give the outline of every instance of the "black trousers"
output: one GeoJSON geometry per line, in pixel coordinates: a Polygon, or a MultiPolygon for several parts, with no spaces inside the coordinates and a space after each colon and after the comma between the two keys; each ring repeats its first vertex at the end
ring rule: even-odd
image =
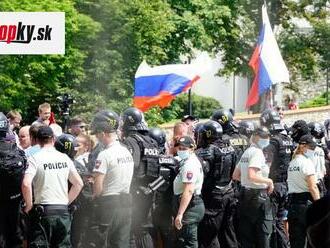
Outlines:
{"type": "Polygon", "coordinates": [[[270,240],[272,232],[273,216],[273,211],[271,202],[266,190],[250,189],[242,188],[240,196],[239,219],[239,234],[242,248],[270,248],[270,240]]]}
{"type": "Polygon", "coordinates": [[[151,210],[153,198],[153,194],[145,195],[141,192],[136,192],[132,194],[133,205],[132,212],[132,226],[131,233],[130,248],[154,248],[153,233],[153,227],[151,217],[151,210]]]}
{"type": "Polygon", "coordinates": [[[21,199],[15,199],[13,200],[9,200],[5,202],[0,202],[0,248],[17,248],[21,247],[23,238],[22,232],[20,226],[20,211],[21,199]]]}
{"type": "Polygon", "coordinates": [[[307,195],[310,193],[302,193],[300,194],[293,194],[296,195],[293,199],[290,194],[289,198],[288,217],[289,229],[289,233],[291,248],[304,248],[306,243],[306,231],[307,227],[306,220],[306,213],[309,207],[312,203],[311,198],[310,196],[308,200],[307,197],[303,197],[303,194],[307,195]]]}
{"type": "Polygon", "coordinates": [[[172,192],[168,193],[169,192],[156,192],[152,212],[152,220],[155,231],[155,234],[157,242],[157,247],[170,248],[174,248],[174,231],[172,223],[172,192]]]}
{"type": "Polygon", "coordinates": [[[90,202],[78,205],[78,209],[73,213],[73,216],[71,228],[71,240],[72,246],[73,248],[84,247],[83,245],[86,244],[86,237],[88,234],[90,216],[93,210],[92,206],[93,206],[90,202]]]}
{"type": "Polygon", "coordinates": [[[199,243],[201,248],[221,248],[219,247],[238,248],[238,243],[234,226],[234,216],[236,212],[236,200],[233,188],[224,192],[219,191],[205,196],[203,198],[205,206],[205,214],[203,219],[199,225],[198,233],[199,243]]]}
{"type": "Polygon", "coordinates": [[[274,190],[271,196],[274,209],[275,217],[274,215],[275,221],[275,227],[274,225],[275,230],[273,230],[271,245],[272,248],[289,248],[290,246],[289,242],[289,238],[285,230],[284,220],[285,220],[287,216],[288,194],[288,188],[286,183],[284,182],[277,182],[279,183],[274,183],[274,190]]]}

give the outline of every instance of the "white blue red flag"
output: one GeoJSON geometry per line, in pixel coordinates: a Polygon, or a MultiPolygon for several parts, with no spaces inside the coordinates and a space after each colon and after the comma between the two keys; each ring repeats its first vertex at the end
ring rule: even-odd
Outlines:
{"type": "Polygon", "coordinates": [[[168,106],[177,95],[190,89],[192,85],[200,79],[201,74],[208,70],[210,65],[207,63],[201,63],[202,61],[197,58],[196,61],[191,64],[179,64],[163,65],[154,67],[150,67],[144,60],[140,65],[135,75],[134,106],[142,111],[146,111],[153,106],[157,106],[164,107],[168,106]]]}
{"type": "Polygon", "coordinates": [[[289,82],[289,73],[287,68],[284,62],[282,57],[268,18],[267,10],[265,4],[262,7],[262,15],[263,23],[261,31],[259,35],[258,42],[253,54],[250,60],[249,65],[253,69],[255,76],[246,103],[247,108],[254,105],[259,101],[259,97],[270,89],[273,84],[284,82],[289,82]]]}

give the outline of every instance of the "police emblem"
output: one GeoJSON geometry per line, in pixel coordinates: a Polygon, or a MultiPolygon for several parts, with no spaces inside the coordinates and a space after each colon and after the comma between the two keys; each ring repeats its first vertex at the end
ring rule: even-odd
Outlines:
{"type": "Polygon", "coordinates": [[[101,165],[101,160],[96,160],[95,163],[95,168],[98,169],[101,165]]]}
{"type": "Polygon", "coordinates": [[[187,172],[186,175],[187,179],[190,180],[193,178],[193,173],[191,172],[187,172]]]}

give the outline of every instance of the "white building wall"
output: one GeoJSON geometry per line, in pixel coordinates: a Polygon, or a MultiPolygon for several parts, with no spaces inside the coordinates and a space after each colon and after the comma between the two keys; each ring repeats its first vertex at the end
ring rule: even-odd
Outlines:
{"type": "Polygon", "coordinates": [[[200,80],[196,82],[192,88],[192,92],[202,96],[212,97],[219,101],[225,109],[232,108],[237,112],[245,112],[245,104],[247,97],[249,84],[247,79],[237,76],[223,77],[215,76],[221,67],[221,61],[220,56],[216,58],[212,59],[212,67],[211,72],[205,75],[202,75],[200,80]]]}

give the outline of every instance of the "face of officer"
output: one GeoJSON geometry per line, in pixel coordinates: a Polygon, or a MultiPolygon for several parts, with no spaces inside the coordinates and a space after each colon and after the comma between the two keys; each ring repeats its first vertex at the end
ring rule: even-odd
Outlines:
{"type": "Polygon", "coordinates": [[[18,138],[19,136],[19,142],[20,146],[24,149],[26,149],[31,146],[31,142],[29,132],[29,126],[26,126],[22,127],[19,131],[18,138]]]}
{"type": "Polygon", "coordinates": [[[185,146],[180,145],[178,146],[177,155],[183,160],[189,158],[190,156],[193,152],[193,148],[189,148],[185,146]]]}
{"type": "Polygon", "coordinates": [[[44,121],[49,120],[49,119],[51,115],[51,108],[43,108],[41,109],[40,109],[39,113],[39,117],[44,121]]]}
{"type": "Polygon", "coordinates": [[[295,153],[296,155],[299,154],[304,155],[309,158],[311,158],[315,155],[314,154],[315,147],[311,146],[307,144],[299,144],[295,153]]]}
{"type": "Polygon", "coordinates": [[[262,137],[258,135],[253,135],[252,138],[252,142],[256,145],[261,149],[263,149],[269,145],[269,137],[262,137]]]}

